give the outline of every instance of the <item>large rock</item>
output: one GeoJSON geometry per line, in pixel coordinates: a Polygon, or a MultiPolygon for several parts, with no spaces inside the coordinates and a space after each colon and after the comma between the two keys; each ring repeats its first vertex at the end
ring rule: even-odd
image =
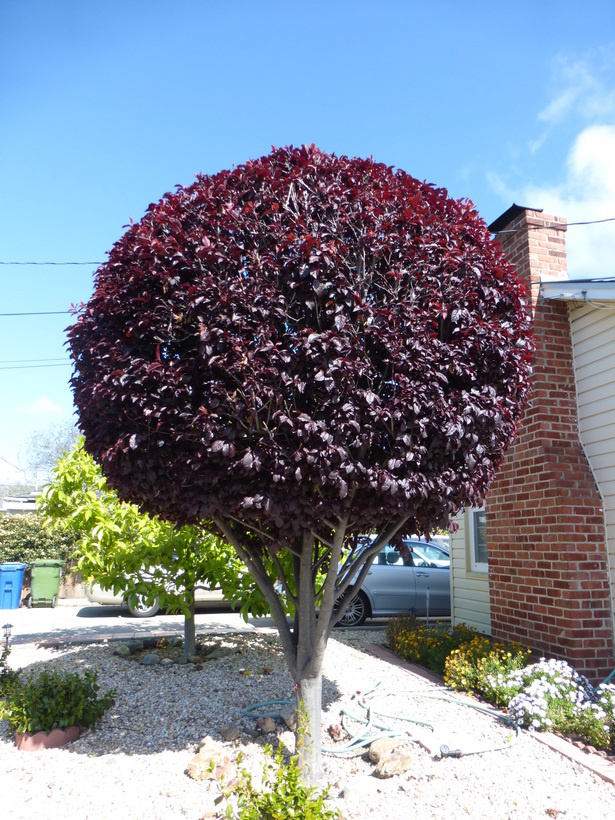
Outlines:
{"type": "Polygon", "coordinates": [[[147,653],[142,659],[141,664],[148,666],[155,665],[159,665],[161,661],[160,656],[156,653],[147,653]]]}
{"type": "Polygon", "coordinates": [[[227,783],[230,779],[234,772],[233,764],[223,745],[217,742],[212,738],[207,736],[200,742],[198,754],[190,761],[185,773],[194,780],[217,780],[223,777],[227,783]]]}
{"type": "Polygon", "coordinates": [[[370,761],[377,764],[382,759],[390,755],[402,745],[399,739],[383,737],[372,742],[370,745],[368,754],[370,761]]]}
{"type": "Polygon", "coordinates": [[[392,738],[381,738],[371,743],[369,751],[369,757],[371,761],[377,764],[372,774],[377,778],[384,779],[402,774],[410,769],[413,761],[412,757],[402,741],[392,738]]]}

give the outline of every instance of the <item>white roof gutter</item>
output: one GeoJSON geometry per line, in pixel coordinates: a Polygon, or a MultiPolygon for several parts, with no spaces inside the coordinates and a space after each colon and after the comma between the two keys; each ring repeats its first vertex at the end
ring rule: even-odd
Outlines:
{"type": "Polygon", "coordinates": [[[602,303],[612,302],[615,309],[615,278],[610,279],[572,280],[541,280],[540,287],[540,296],[546,301],[556,300],[569,302],[573,302],[576,306],[596,302],[602,303]]]}

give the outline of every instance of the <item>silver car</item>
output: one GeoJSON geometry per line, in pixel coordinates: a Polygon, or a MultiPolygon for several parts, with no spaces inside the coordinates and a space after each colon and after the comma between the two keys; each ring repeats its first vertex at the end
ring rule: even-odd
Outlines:
{"type": "Polygon", "coordinates": [[[387,617],[402,613],[420,616],[450,616],[450,558],[447,550],[435,543],[417,539],[404,539],[404,545],[409,549],[405,557],[390,544],[385,545],[374,561],[362,587],[352,599],[337,625],[341,626],[360,626],[368,617],[387,617]]]}
{"type": "MultiPolygon", "coordinates": [[[[157,614],[161,608],[158,598],[154,599],[151,603],[147,603],[143,596],[137,595],[129,596],[122,592],[116,594],[111,590],[105,590],[97,583],[85,586],[85,593],[88,600],[93,603],[116,606],[126,606],[132,616],[142,618],[151,617],[157,614]]],[[[220,589],[206,589],[202,587],[196,587],[194,595],[195,605],[204,604],[222,605],[226,602],[220,589]]]]}

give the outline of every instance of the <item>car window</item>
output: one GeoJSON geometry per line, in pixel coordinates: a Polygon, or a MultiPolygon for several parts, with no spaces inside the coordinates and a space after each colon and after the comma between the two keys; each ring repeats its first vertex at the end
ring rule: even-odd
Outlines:
{"type": "Polygon", "coordinates": [[[411,547],[415,566],[419,567],[442,568],[446,568],[450,567],[450,557],[445,551],[428,544],[422,544],[412,543],[408,545],[411,547]]]}

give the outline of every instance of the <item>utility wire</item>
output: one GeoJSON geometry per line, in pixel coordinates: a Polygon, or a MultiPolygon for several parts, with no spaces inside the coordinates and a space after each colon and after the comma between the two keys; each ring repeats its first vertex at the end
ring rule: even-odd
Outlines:
{"type": "Polygon", "coordinates": [[[0,365],[0,370],[13,370],[36,369],[46,368],[61,367],[65,367],[70,365],[70,362],[63,362],[65,363],[52,364],[30,365],[14,365],[4,366],[0,365]]]}
{"type": "Polygon", "coordinates": [[[568,227],[575,226],[582,226],[594,224],[600,224],[610,222],[615,222],[615,217],[596,220],[575,222],[561,223],[560,224],[554,223],[546,225],[526,225],[517,229],[507,229],[493,232],[497,235],[506,234],[514,234],[529,230],[537,231],[546,230],[565,231],[568,227]]]}
{"type": "Polygon", "coordinates": [[[64,362],[66,359],[59,357],[52,358],[41,358],[29,359],[7,360],[0,360],[0,364],[17,364],[30,363],[53,362],[64,362]]]}
{"type": "Polygon", "coordinates": [[[31,316],[54,315],[65,315],[70,313],[70,311],[66,310],[64,311],[52,311],[30,312],[22,312],[4,313],[0,313],[0,317],[17,316],[31,316]]]}

